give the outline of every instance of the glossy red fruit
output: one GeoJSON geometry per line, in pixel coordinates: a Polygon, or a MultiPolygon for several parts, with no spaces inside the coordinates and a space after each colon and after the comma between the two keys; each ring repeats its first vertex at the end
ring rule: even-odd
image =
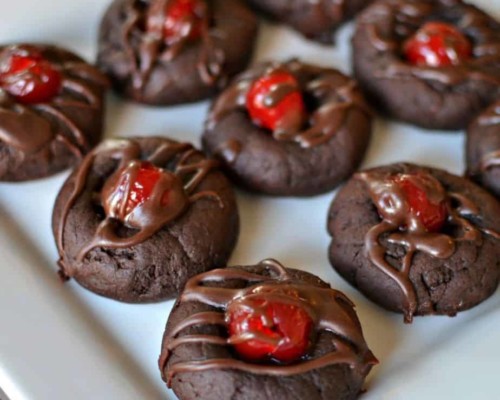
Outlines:
{"type": "Polygon", "coordinates": [[[247,109],[252,120],[258,126],[274,131],[279,127],[281,121],[291,115],[297,114],[302,115],[305,113],[305,105],[301,94],[298,89],[292,90],[288,93],[276,104],[269,104],[269,98],[271,93],[276,91],[279,87],[288,86],[298,88],[298,83],[295,77],[287,72],[283,71],[276,71],[268,75],[262,77],[253,83],[247,95],[246,104],[247,109]]]}
{"type": "Polygon", "coordinates": [[[234,340],[233,344],[236,351],[243,359],[254,362],[259,362],[273,360],[283,363],[290,363],[299,359],[305,355],[310,343],[310,337],[313,326],[313,321],[307,312],[300,306],[283,302],[270,301],[258,296],[239,302],[233,303],[228,309],[227,319],[230,337],[230,341],[234,340]]]}
{"type": "Polygon", "coordinates": [[[427,177],[420,175],[402,175],[397,178],[397,182],[404,192],[406,199],[410,207],[410,211],[415,215],[429,232],[439,232],[442,228],[447,218],[447,210],[445,197],[431,201],[425,189],[428,185],[427,177]]]}
{"type": "Polygon", "coordinates": [[[48,102],[61,91],[61,74],[46,60],[37,51],[20,48],[13,51],[5,51],[0,60],[0,87],[11,95],[20,103],[29,104],[48,102]]]}
{"type": "MultiPolygon", "coordinates": [[[[148,162],[145,161],[140,163],[140,166],[136,174],[124,174],[121,170],[122,175],[118,180],[116,185],[107,196],[109,199],[105,199],[111,206],[111,216],[123,220],[138,206],[142,204],[150,198],[158,181],[163,173],[161,169],[148,162]]],[[[166,204],[168,200],[168,194],[166,193],[161,201],[166,204]]]]}
{"type": "Polygon", "coordinates": [[[412,64],[418,66],[441,67],[460,64],[472,57],[472,45],[468,38],[452,25],[444,23],[434,22],[429,22],[423,26],[410,38],[404,43],[404,52],[407,60],[412,64]]]}
{"type": "Polygon", "coordinates": [[[167,4],[165,12],[165,16],[163,28],[163,36],[166,43],[171,44],[178,41],[182,38],[187,38],[190,40],[195,40],[201,37],[203,20],[206,12],[206,5],[204,0],[170,0],[167,4]]]}

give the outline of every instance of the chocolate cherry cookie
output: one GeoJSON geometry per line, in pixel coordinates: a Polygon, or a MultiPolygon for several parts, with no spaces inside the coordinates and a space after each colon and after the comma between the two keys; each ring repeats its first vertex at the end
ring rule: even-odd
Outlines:
{"type": "Polygon", "coordinates": [[[77,163],[101,138],[103,122],[103,96],[108,85],[107,78],[96,69],[71,52],[51,45],[18,44],[0,47],[0,181],[21,181],[45,177],[60,171],[77,163]]]}
{"type": "Polygon", "coordinates": [[[493,294],[499,284],[500,236],[500,204],[490,194],[466,179],[449,174],[445,171],[408,164],[394,164],[357,173],[341,190],[333,202],[328,217],[328,230],[332,237],[329,253],[331,264],[343,277],[372,300],[389,310],[404,313],[406,322],[411,322],[414,315],[444,314],[452,316],[458,312],[473,307],[493,294]]]}
{"type": "Polygon", "coordinates": [[[202,140],[205,150],[221,159],[226,169],[235,181],[251,190],[275,195],[298,196],[314,195],[331,190],[354,172],[363,159],[371,135],[372,115],[355,81],[336,70],[314,66],[292,60],[284,63],[263,63],[238,76],[232,83],[215,101],[209,114],[202,140]]]}
{"type": "Polygon", "coordinates": [[[111,78],[115,88],[125,96],[139,102],[157,105],[169,105],[197,101],[211,96],[227,82],[227,78],[237,73],[245,68],[252,54],[258,26],[256,17],[241,0],[115,0],[108,9],[101,24],[99,39],[98,64],[111,78]]]}
{"type": "Polygon", "coordinates": [[[352,18],[362,9],[374,0],[319,0],[315,1],[307,0],[248,0],[248,2],[260,10],[276,19],[289,25],[301,33],[306,37],[327,44],[333,42],[333,32],[344,22],[352,18]]]}
{"type": "Polygon", "coordinates": [[[343,293],[335,290],[315,276],[305,272],[286,268],[274,260],[265,260],[256,266],[236,267],[214,270],[192,278],[187,284],[173,308],[166,327],[159,364],[163,378],[180,399],[229,400],[270,400],[281,399],[340,400],[355,399],[361,391],[364,379],[377,361],[367,346],[352,303],[343,293]]]}
{"type": "Polygon", "coordinates": [[[478,117],[470,126],[467,133],[466,156],[467,160],[468,176],[476,182],[492,192],[498,197],[500,197],[500,101],[497,101],[478,117]]]}
{"type": "Polygon", "coordinates": [[[75,278],[81,285],[98,294],[126,302],[146,302],[162,300],[176,295],[191,276],[225,264],[236,243],[239,219],[234,194],[228,180],[217,169],[217,162],[206,158],[189,144],[176,142],[165,138],[114,139],[105,141],[93,150],[67,180],[57,198],[53,216],[53,230],[60,256],[60,273],[63,278],[75,278]]]}
{"type": "Polygon", "coordinates": [[[458,0],[379,0],[361,13],[353,40],[353,58],[355,75],[375,105],[392,117],[429,129],[464,129],[476,115],[500,95],[500,24],[491,17],[474,6],[458,0]]]}

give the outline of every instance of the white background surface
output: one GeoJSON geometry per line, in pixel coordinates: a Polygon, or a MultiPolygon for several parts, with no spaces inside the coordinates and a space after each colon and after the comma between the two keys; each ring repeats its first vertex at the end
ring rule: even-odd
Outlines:
{"type": "MultiPolygon", "coordinates": [[[[52,205],[58,190],[66,177],[65,173],[51,178],[29,183],[0,185],[0,386],[12,400],[23,399],[174,399],[173,393],[166,391],[157,369],[157,362],[163,330],[172,302],[149,305],[129,305],[102,298],[82,289],[74,282],[61,285],[55,272],[57,255],[50,228],[52,205]]],[[[500,297],[498,293],[478,307],[455,318],[441,317],[417,318],[411,326],[404,326],[402,316],[386,312],[370,302],[344,282],[330,267],[327,258],[328,236],[325,228],[327,211],[333,193],[310,199],[282,199],[262,197],[239,192],[242,232],[230,264],[251,264],[267,257],[274,257],[291,267],[301,268],[317,274],[348,295],[356,303],[367,341],[381,363],[370,374],[363,400],[462,399],[498,399],[498,361],[500,357],[500,297]]],[[[95,53],[95,38],[99,19],[109,2],[101,0],[53,0],[45,2],[34,0],[1,0],[0,42],[33,41],[53,42],[74,50],[92,60],[95,53]]],[[[463,173],[463,133],[425,133],[405,125],[379,120],[364,166],[372,166],[397,161],[410,161],[444,168],[456,173],[463,173]]],[[[178,139],[198,143],[208,102],[167,109],[149,108],[125,102],[110,96],[106,136],[166,134],[178,139]]],[[[346,72],[350,71],[349,39],[352,32],[352,25],[340,30],[337,47],[325,47],[306,41],[290,30],[266,23],[261,31],[256,60],[297,56],[308,62],[337,67],[346,72]]],[[[473,2],[500,17],[500,0],[477,0],[473,2]]]]}

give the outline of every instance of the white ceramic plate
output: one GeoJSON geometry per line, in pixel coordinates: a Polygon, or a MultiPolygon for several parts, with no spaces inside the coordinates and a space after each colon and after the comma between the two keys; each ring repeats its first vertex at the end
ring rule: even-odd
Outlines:
{"type": "MultiPolygon", "coordinates": [[[[160,379],[157,364],[163,330],[172,302],[150,305],[128,305],[102,298],[86,291],[73,282],[62,285],[55,272],[57,256],[50,228],[52,203],[67,174],[61,174],[51,178],[23,184],[0,184],[0,386],[12,400],[23,399],[175,399],[160,379]]],[[[403,325],[402,316],[383,311],[346,284],[330,267],[327,258],[326,213],[333,194],[307,199],[277,199],[239,193],[242,232],[236,251],[231,259],[232,264],[254,263],[266,257],[275,257],[289,266],[303,268],[322,277],[354,300],[369,344],[381,362],[370,374],[364,399],[498,399],[498,361],[500,357],[500,297],[498,293],[481,305],[454,318],[442,317],[417,318],[411,326],[403,325]]],[[[0,42],[39,41],[58,43],[93,59],[98,21],[109,1],[95,0],[3,1],[1,7],[0,42]]],[[[460,174],[463,170],[463,133],[426,133],[405,125],[379,120],[364,167],[405,160],[444,168],[460,174]]],[[[199,143],[199,137],[208,103],[163,109],[138,106],[112,97],[109,102],[107,136],[167,134],[178,139],[199,143]]],[[[337,47],[325,47],[306,41],[290,30],[265,23],[261,31],[256,59],[284,59],[296,55],[309,62],[349,70],[351,25],[340,31],[337,47]]],[[[500,18],[500,0],[475,0],[487,10],[500,18]]]]}

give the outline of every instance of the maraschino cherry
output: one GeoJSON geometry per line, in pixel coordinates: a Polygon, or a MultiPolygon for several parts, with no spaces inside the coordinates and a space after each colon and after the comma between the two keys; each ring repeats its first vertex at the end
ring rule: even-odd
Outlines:
{"type": "Polygon", "coordinates": [[[420,174],[401,174],[396,177],[395,180],[403,192],[412,214],[416,216],[428,232],[439,232],[442,228],[447,218],[447,212],[446,201],[444,198],[434,199],[429,198],[426,188],[433,184],[429,179],[433,179],[420,174]]]}
{"type": "Polygon", "coordinates": [[[230,304],[226,313],[226,318],[230,335],[229,339],[239,356],[244,359],[253,362],[276,361],[282,363],[290,363],[299,359],[305,355],[310,344],[310,338],[313,327],[313,322],[309,314],[303,307],[289,302],[266,298],[265,295],[255,295],[242,301],[236,300],[230,304]]]}
{"type": "MultiPolygon", "coordinates": [[[[103,204],[105,209],[106,215],[112,218],[116,218],[121,221],[126,221],[128,216],[139,206],[148,200],[151,196],[163,172],[161,169],[146,161],[139,162],[134,160],[130,165],[125,167],[117,172],[119,178],[112,183],[111,187],[105,186],[103,190],[103,204]]],[[[165,193],[162,199],[162,204],[165,205],[168,201],[168,193],[165,193]]]]}
{"type": "Polygon", "coordinates": [[[202,27],[207,7],[204,0],[169,0],[166,5],[164,18],[158,19],[154,9],[150,15],[147,22],[149,31],[158,30],[157,24],[160,19],[164,25],[159,29],[162,31],[163,37],[168,46],[182,39],[186,38],[192,41],[199,39],[202,33],[202,27]]]}
{"type": "Polygon", "coordinates": [[[61,74],[54,67],[51,63],[44,59],[40,53],[34,49],[19,47],[17,48],[9,48],[3,51],[0,55],[0,87],[21,103],[26,104],[31,104],[48,102],[60,92],[61,88],[61,74]]]}
{"type": "Polygon", "coordinates": [[[260,78],[253,83],[247,95],[246,102],[246,106],[251,119],[257,125],[275,132],[283,126],[283,120],[291,118],[295,121],[302,121],[306,111],[305,104],[296,79],[293,75],[285,71],[277,70],[260,78]],[[276,99],[273,99],[272,94],[277,94],[276,99]],[[277,100],[277,102],[272,101],[277,100]]]}
{"type": "Polygon", "coordinates": [[[440,67],[444,67],[452,65],[457,65],[467,60],[472,57],[472,46],[470,40],[456,28],[452,25],[446,23],[436,22],[429,22],[424,25],[411,37],[404,43],[403,49],[406,59],[412,64],[417,66],[440,67]]]}

